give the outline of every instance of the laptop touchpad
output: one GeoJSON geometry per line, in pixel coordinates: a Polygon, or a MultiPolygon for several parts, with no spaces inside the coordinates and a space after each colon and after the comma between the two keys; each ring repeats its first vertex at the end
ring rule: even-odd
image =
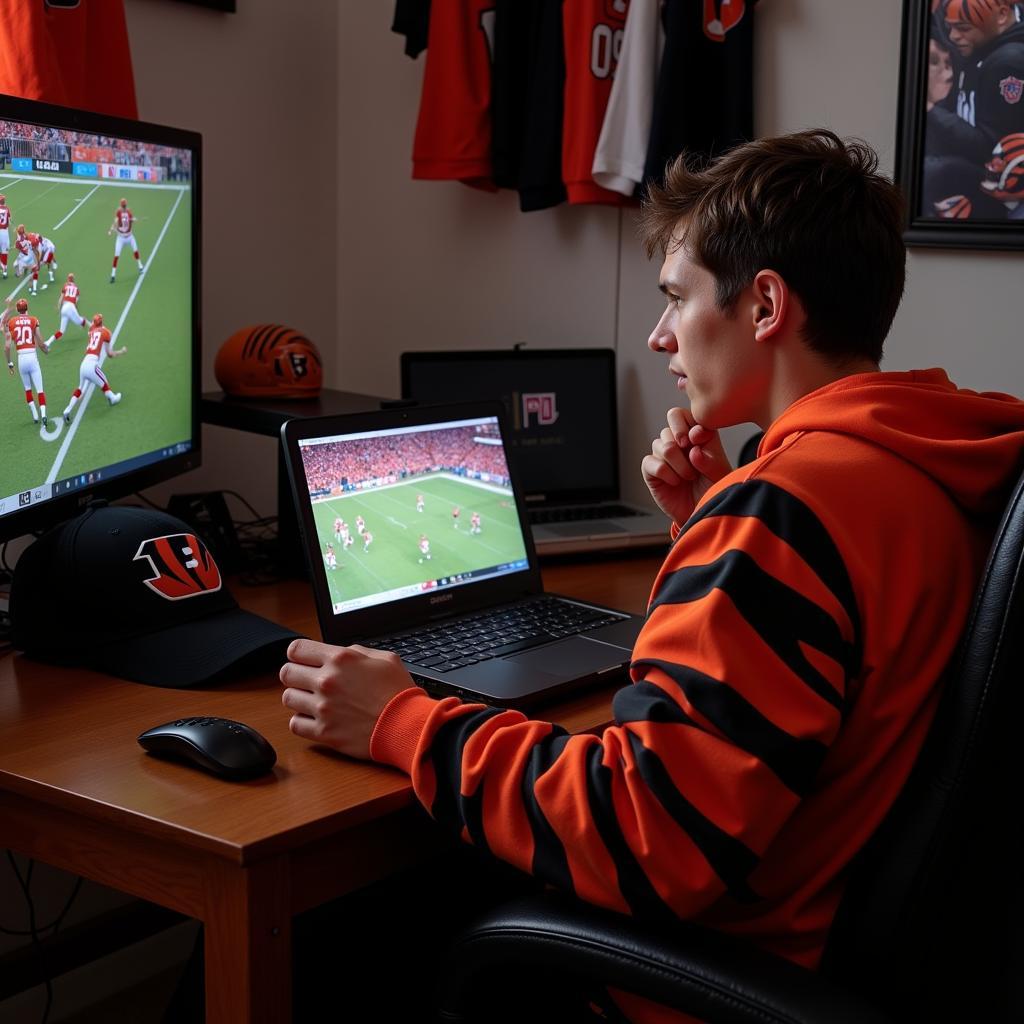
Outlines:
{"type": "Polygon", "coordinates": [[[561,674],[582,676],[594,672],[624,664],[628,659],[628,652],[578,637],[573,637],[559,643],[532,650],[503,660],[523,667],[561,674]]]}

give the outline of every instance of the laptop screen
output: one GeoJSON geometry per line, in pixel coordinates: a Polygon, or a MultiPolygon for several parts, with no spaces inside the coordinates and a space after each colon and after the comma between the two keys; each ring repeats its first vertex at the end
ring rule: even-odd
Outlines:
{"type": "Polygon", "coordinates": [[[530,569],[498,419],[490,416],[300,439],[298,444],[330,601],[335,615],[530,569]]]}
{"type": "Polygon", "coordinates": [[[511,428],[508,449],[520,484],[529,503],[618,498],[618,465],[614,349],[539,349],[535,351],[493,351],[407,352],[401,355],[403,397],[431,403],[466,400],[467,396],[503,401],[511,428]]]}

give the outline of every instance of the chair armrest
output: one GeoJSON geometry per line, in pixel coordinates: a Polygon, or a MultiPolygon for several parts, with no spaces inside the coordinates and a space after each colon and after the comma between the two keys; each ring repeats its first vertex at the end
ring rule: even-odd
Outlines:
{"type": "Polygon", "coordinates": [[[458,938],[450,954],[449,972],[443,983],[441,1021],[453,1022],[472,1020],[475,1006],[481,1020],[487,1019],[486,1002],[493,1002],[495,992],[526,987],[535,992],[551,985],[553,975],[560,990],[578,988],[580,992],[606,987],[632,992],[716,1024],[891,1024],[891,1019],[853,993],[840,988],[825,977],[718,932],[683,922],[666,927],[638,921],[552,893],[506,904],[486,914],[458,938]]]}

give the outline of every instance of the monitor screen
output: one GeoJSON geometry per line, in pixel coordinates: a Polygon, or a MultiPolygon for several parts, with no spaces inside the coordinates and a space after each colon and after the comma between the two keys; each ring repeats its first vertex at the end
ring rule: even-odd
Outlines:
{"type": "Polygon", "coordinates": [[[302,464],[327,586],[335,614],[528,570],[529,564],[497,416],[299,440],[302,464]]]}
{"type": "Polygon", "coordinates": [[[0,97],[0,292],[7,383],[0,393],[0,534],[11,537],[67,516],[92,496],[120,496],[199,464],[198,399],[199,136],[190,132],[0,97]]]}
{"type": "Polygon", "coordinates": [[[426,403],[466,400],[470,395],[485,399],[500,399],[506,408],[511,429],[509,447],[514,468],[528,502],[618,498],[618,459],[614,351],[610,349],[531,350],[519,351],[486,350],[437,352],[406,352],[401,355],[402,396],[426,403]]]}

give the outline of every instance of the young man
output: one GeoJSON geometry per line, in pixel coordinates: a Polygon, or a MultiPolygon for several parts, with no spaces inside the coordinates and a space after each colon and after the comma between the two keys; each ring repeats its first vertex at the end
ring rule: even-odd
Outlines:
{"type": "Polygon", "coordinates": [[[1024,83],[1024,25],[1018,19],[1016,4],[1002,0],[947,0],[940,9],[949,40],[960,60],[959,72],[954,81],[956,92],[955,112],[946,104],[935,104],[928,109],[926,131],[931,149],[937,154],[964,157],[976,166],[978,181],[985,175],[982,169],[998,140],[1024,127],[1020,105],[1024,83]]]}
{"type": "MultiPolygon", "coordinates": [[[[632,682],[614,697],[615,724],[600,735],[575,735],[517,712],[433,698],[412,685],[396,656],[358,647],[336,648],[305,639],[292,644],[281,676],[292,732],[349,754],[396,766],[410,774],[415,793],[441,824],[517,867],[594,903],[653,919],[690,919],[727,931],[810,968],[817,965],[844,885],[846,866],[885,816],[917,757],[935,709],[940,676],[956,645],[998,517],[1024,464],[1024,403],[1008,396],[957,390],[942,371],[879,372],[878,361],[905,284],[900,197],[868,147],[819,130],[741,145],[699,173],[677,160],[646,204],[643,225],[648,251],[665,255],[659,281],[667,306],[649,339],[690,408],[672,408],[641,469],[651,492],[671,520],[675,542],[654,584],[648,618],[633,650],[632,682]],[[727,462],[717,431],[746,421],[766,430],[755,460],[735,470],[727,462]]],[[[615,994],[628,1019],[643,1024],[682,1020],[679,1015],[634,997],[615,994]]]]}

